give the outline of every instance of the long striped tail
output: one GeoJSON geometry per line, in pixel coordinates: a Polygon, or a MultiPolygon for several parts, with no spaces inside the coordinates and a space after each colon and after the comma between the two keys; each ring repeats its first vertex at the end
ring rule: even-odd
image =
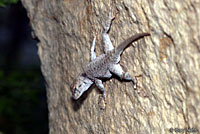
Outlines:
{"type": "Polygon", "coordinates": [[[125,48],[127,48],[130,44],[131,46],[131,43],[136,41],[144,37],[145,36],[150,36],[150,34],[148,33],[141,33],[134,35],[130,37],[124,41],[115,49],[115,53],[117,54],[120,53],[121,54],[125,48]]]}

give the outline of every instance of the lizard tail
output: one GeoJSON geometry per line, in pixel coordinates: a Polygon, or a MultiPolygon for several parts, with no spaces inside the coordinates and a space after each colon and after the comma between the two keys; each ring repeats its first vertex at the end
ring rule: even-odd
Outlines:
{"type": "Polygon", "coordinates": [[[145,36],[150,36],[150,34],[148,33],[140,33],[135,35],[134,35],[130,37],[124,41],[117,47],[115,53],[116,51],[116,55],[117,53],[121,54],[125,48],[127,48],[130,44],[131,46],[131,43],[136,41],[144,37],[145,36]]]}

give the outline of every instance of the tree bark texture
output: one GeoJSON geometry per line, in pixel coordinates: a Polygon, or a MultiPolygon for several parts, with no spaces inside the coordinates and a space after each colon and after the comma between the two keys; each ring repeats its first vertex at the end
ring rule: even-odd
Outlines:
{"type": "Polygon", "coordinates": [[[190,128],[196,131],[200,132],[200,32],[200,1],[198,0],[142,0],[38,0],[21,0],[27,10],[34,35],[39,39],[38,52],[41,62],[41,68],[46,81],[49,115],[49,128],[50,134],[65,134],[69,133],[80,134],[122,134],[143,133],[162,134],[170,133],[169,129],[172,128],[175,133],[179,129],[190,128]],[[107,104],[105,110],[101,110],[98,103],[100,94],[99,90],[93,85],[78,101],[74,101],[71,97],[70,85],[77,76],[82,72],[85,65],[89,62],[90,50],[91,45],[94,35],[97,35],[96,48],[97,55],[103,54],[103,47],[101,34],[103,30],[102,26],[105,22],[111,9],[115,13],[117,13],[116,17],[112,24],[109,34],[112,42],[115,47],[125,39],[136,33],[144,32],[148,32],[152,35],[143,39],[135,43],[122,54],[120,63],[124,69],[134,76],[141,75],[138,79],[139,88],[134,91],[132,82],[123,82],[116,78],[111,79],[103,83],[107,92],[107,104]]]}

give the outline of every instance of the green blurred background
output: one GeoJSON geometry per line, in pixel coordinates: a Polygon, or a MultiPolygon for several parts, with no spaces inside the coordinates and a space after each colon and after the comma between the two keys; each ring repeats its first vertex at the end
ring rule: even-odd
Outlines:
{"type": "Polygon", "coordinates": [[[23,7],[20,1],[16,0],[0,0],[0,134],[48,134],[48,114],[46,94],[45,87],[45,81],[40,70],[40,62],[39,58],[37,54],[37,41],[32,38],[31,33],[31,29],[27,15],[26,11],[23,7]]]}

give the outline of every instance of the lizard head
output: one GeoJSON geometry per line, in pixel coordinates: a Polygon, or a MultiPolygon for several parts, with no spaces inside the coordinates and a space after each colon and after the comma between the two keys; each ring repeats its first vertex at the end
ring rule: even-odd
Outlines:
{"type": "Polygon", "coordinates": [[[77,76],[79,77],[75,80],[71,86],[72,95],[73,99],[77,100],[78,99],[79,99],[82,94],[93,84],[93,82],[83,74],[79,76],[77,76]]]}

